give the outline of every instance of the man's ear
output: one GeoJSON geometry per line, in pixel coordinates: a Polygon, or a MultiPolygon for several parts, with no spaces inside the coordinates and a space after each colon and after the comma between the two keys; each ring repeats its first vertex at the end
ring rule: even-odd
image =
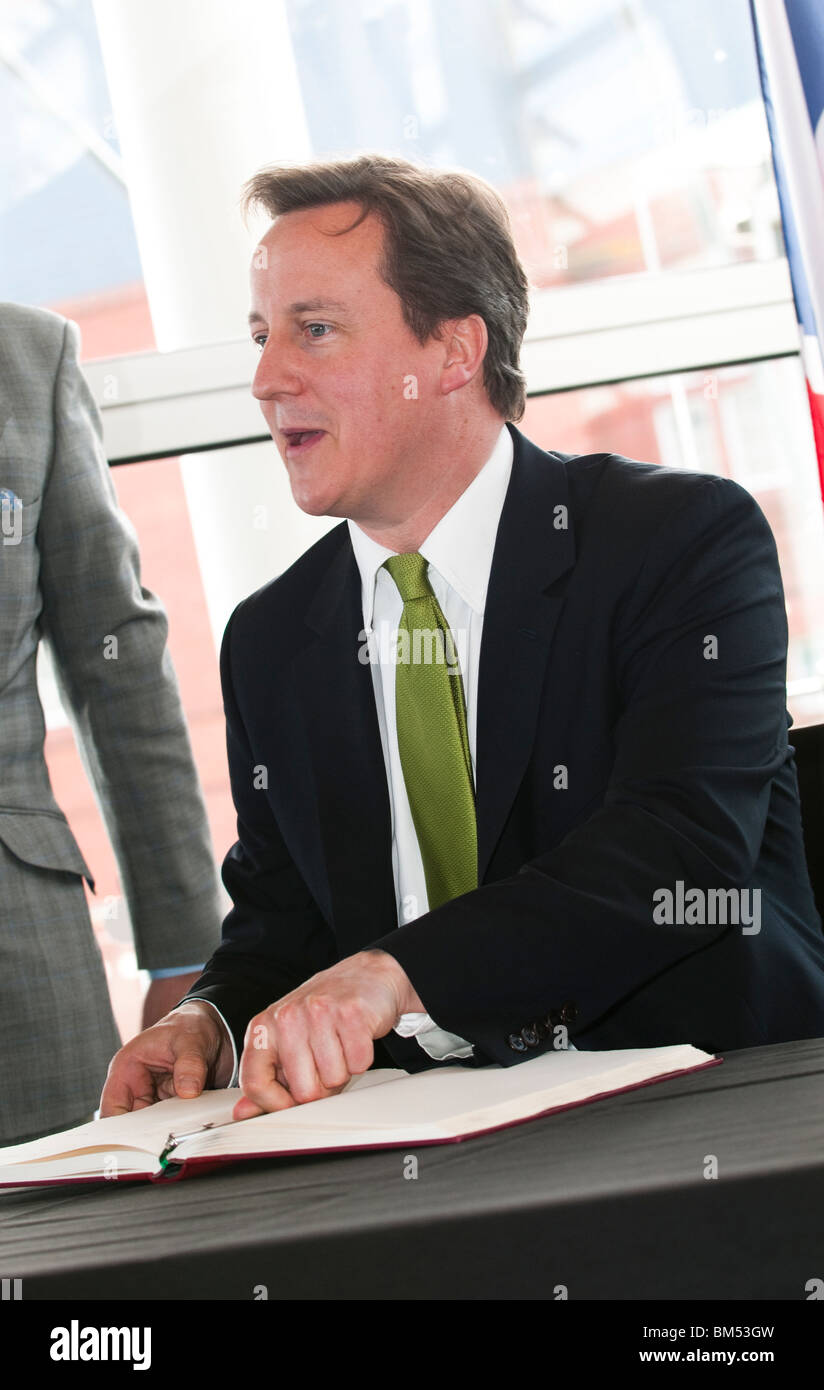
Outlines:
{"type": "Polygon", "coordinates": [[[468,384],[481,369],[488,345],[488,331],[484,320],[478,313],[461,318],[443,321],[439,326],[437,336],[443,341],[443,361],[441,369],[441,388],[445,395],[468,384]]]}

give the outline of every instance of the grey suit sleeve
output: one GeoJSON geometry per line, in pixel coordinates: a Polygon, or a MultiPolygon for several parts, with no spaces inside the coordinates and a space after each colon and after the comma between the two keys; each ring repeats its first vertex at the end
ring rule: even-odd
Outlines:
{"type": "Polygon", "coordinates": [[[119,508],[103,448],[100,416],[78,364],[79,329],[67,321],[54,393],[54,449],[42,501],[38,538],[41,557],[42,633],[53,654],[58,684],[116,856],[131,919],[139,967],[158,969],[209,957],[219,940],[221,911],[216,867],[204,804],[167,641],[168,620],[161,602],[141,585],[138,543],[134,528],[119,508]]]}

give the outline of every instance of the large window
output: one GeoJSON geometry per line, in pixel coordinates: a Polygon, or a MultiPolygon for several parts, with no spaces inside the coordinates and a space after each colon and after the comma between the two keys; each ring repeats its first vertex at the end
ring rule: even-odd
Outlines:
{"type": "MultiPolygon", "coordinates": [[[[519,250],[535,285],[546,287],[646,271],[707,267],[781,256],[780,222],[746,0],[538,0],[284,0],[302,106],[313,151],[321,155],[375,148],[438,164],[456,164],[481,174],[503,191],[512,213],[519,250]]],[[[91,0],[6,0],[0,18],[0,115],[4,129],[15,134],[2,148],[0,297],[65,309],[85,327],[87,358],[151,347],[153,338],[128,195],[128,182],[91,0]]],[[[254,7],[245,0],[233,8],[205,2],[198,13],[202,24],[239,30],[254,24],[254,7]]],[[[190,159],[209,161],[209,148],[198,142],[199,114],[192,103],[190,130],[169,131],[190,159]]],[[[249,119],[241,102],[222,111],[223,126],[249,119]]],[[[254,92],[258,112],[271,94],[254,92]]]]}
{"type": "Polygon", "coordinates": [[[502,190],[513,213],[518,247],[534,283],[543,287],[662,268],[696,268],[781,255],[778,207],[771,173],[769,144],[745,0],[485,0],[286,0],[304,106],[314,149],[326,153],[374,148],[473,169],[502,190]]]}
{"type": "Polygon", "coordinates": [[[6,0],[0,11],[0,190],[0,299],[48,307],[64,313],[82,326],[85,357],[101,357],[155,346],[124,171],[91,0],[6,0]]]}

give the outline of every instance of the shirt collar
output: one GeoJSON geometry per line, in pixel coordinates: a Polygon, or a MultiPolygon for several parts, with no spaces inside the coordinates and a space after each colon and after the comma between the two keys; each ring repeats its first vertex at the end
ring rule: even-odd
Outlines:
{"type": "MultiPolygon", "coordinates": [[[[508,429],[504,424],[489,458],[468,486],[420,545],[420,552],[467,604],[480,614],[484,611],[496,535],[510,478],[513,459],[513,441],[508,429]]],[[[349,532],[361,577],[364,624],[367,632],[372,630],[376,577],[385,560],[396,553],[370,538],[353,520],[348,519],[349,532]]]]}

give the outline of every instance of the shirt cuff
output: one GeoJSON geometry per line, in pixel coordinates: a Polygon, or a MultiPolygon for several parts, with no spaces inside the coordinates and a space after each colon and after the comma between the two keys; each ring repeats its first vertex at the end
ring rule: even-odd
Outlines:
{"type": "Polygon", "coordinates": [[[400,1016],[393,1029],[400,1037],[415,1037],[417,1042],[432,1060],[444,1060],[451,1057],[466,1058],[473,1055],[473,1045],[465,1039],[441,1029],[427,1013],[408,1013],[400,1016]]]}
{"type": "Polygon", "coordinates": [[[203,974],[203,963],[191,965],[150,970],[147,972],[152,980],[157,979],[170,978],[179,975],[195,973],[203,974]]]}
{"type": "Polygon", "coordinates": [[[195,1002],[195,1001],[207,1003],[217,1014],[226,1030],[232,1047],[233,1067],[232,1077],[227,1084],[227,1088],[237,1087],[238,1083],[238,1063],[237,1052],[233,1035],[224,1017],[221,1012],[211,1000],[201,999],[195,996],[184,999],[181,1003],[195,1002]]]}

